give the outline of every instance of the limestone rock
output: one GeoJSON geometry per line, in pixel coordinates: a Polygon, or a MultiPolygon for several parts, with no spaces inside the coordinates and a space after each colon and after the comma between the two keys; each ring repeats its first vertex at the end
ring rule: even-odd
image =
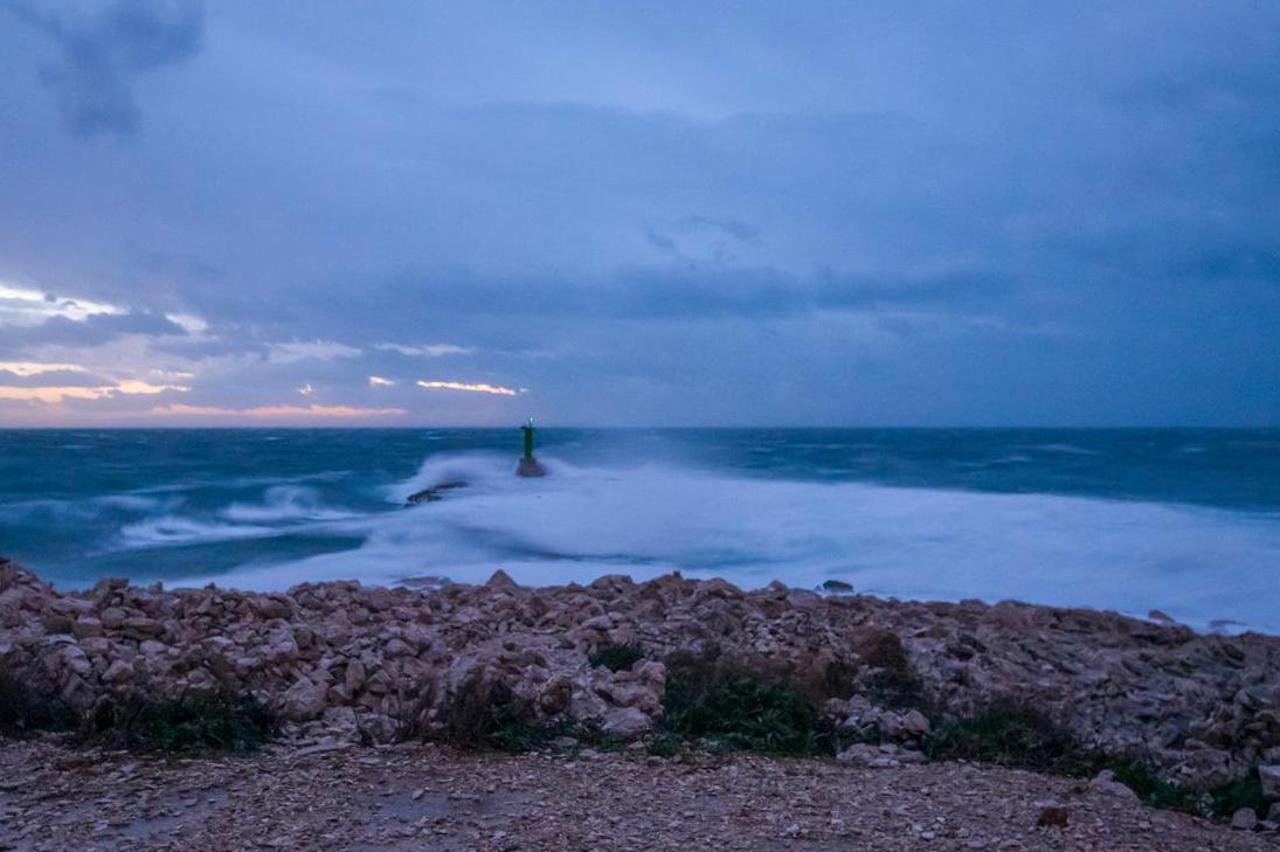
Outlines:
{"type": "Polygon", "coordinates": [[[1263,796],[1267,799],[1273,801],[1280,800],[1280,765],[1258,766],[1258,773],[1261,784],[1263,796]]]}
{"type": "Polygon", "coordinates": [[[648,715],[635,707],[623,707],[610,710],[605,713],[601,727],[603,733],[628,739],[642,735],[648,732],[652,726],[652,721],[648,715]]]}
{"type": "Polygon", "coordinates": [[[307,721],[319,717],[326,709],[326,688],[306,678],[301,678],[284,692],[279,709],[282,716],[291,721],[307,721]]]}
{"type": "Polygon", "coordinates": [[[836,754],[836,762],[841,765],[856,767],[870,767],[877,764],[885,756],[878,747],[870,744],[862,743],[855,743],[836,754]]]}
{"type": "Polygon", "coordinates": [[[1114,773],[1110,770],[1104,770],[1089,782],[1089,791],[1096,793],[1128,800],[1136,803],[1140,800],[1138,795],[1128,786],[1114,779],[1114,773]]]}
{"type": "Polygon", "coordinates": [[[1242,807],[1234,812],[1231,819],[1230,824],[1233,829],[1247,831],[1251,831],[1256,828],[1258,821],[1256,813],[1252,808],[1246,807],[1242,807]]]}

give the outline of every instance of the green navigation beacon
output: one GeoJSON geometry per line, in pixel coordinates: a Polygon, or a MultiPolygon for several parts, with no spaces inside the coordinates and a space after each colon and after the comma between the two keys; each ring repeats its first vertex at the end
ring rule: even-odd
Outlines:
{"type": "Polygon", "coordinates": [[[540,477],[546,475],[546,471],[536,459],[533,453],[535,427],[533,417],[529,417],[527,423],[521,427],[523,434],[523,454],[519,461],[516,473],[522,477],[540,477]]]}

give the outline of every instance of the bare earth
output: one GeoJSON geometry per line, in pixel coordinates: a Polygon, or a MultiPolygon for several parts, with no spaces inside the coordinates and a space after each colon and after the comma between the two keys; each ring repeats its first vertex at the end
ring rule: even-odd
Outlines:
{"type": "Polygon", "coordinates": [[[641,754],[465,755],[429,745],[281,747],[250,758],[165,759],[67,749],[50,743],[0,741],[0,849],[336,849],[533,850],[555,849],[1158,850],[1276,850],[1277,836],[1242,832],[1177,813],[1153,810],[1069,780],[961,763],[860,770],[815,760],[778,760],[747,756],[662,760],[641,754]],[[1047,803],[1066,807],[1067,827],[1036,827],[1047,803]]]}

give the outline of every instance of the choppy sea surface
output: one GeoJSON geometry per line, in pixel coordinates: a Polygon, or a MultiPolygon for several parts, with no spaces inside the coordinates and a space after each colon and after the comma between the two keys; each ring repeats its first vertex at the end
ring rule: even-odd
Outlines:
{"type": "Polygon", "coordinates": [[[518,430],[0,430],[0,551],[65,587],[86,586],[107,575],[177,585],[219,584],[264,589],[338,577],[385,584],[426,575],[481,582],[499,567],[529,585],[585,581],[609,572],[644,578],[678,569],[688,576],[721,576],[748,588],[774,580],[810,588],[832,578],[877,595],[927,599],[1006,599],[1110,609],[1143,616],[1155,608],[1199,628],[1280,632],[1280,430],[591,430],[546,428],[539,431],[539,456],[551,473],[541,480],[514,477],[518,430]],[[468,483],[435,501],[405,508],[407,495],[450,479],[468,483]]]}

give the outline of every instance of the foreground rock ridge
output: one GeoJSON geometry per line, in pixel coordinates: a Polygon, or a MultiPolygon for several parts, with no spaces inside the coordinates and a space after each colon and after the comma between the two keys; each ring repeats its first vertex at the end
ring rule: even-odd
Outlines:
{"type": "Polygon", "coordinates": [[[885,745],[846,751],[843,761],[903,765],[924,759],[916,747],[932,725],[1011,699],[1037,707],[1067,726],[1082,743],[1113,753],[1140,754],[1180,784],[1205,789],[1280,761],[1280,638],[1256,634],[1220,637],[1100,612],[1003,602],[922,603],[816,593],[780,585],[745,592],[722,580],[692,580],[670,575],[639,584],[620,576],[605,576],[586,586],[522,588],[500,571],[485,585],[448,584],[435,589],[366,587],[352,581],[303,584],[282,593],[253,593],[216,588],[168,590],[106,579],[88,591],[61,592],[11,561],[0,559],[0,665],[7,674],[83,713],[124,696],[179,697],[227,690],[255,696],[284,719],[284,736],[379,744],[441,730],[459,691],[474,683],[500,684],[546,722],[567,721],[622,740],[644,739],[661,719],[669,654],[716,649],[803,682],[845,684],[822,708],[835,725],[851,732],[874,725],[885,745]],[[895,637],[920,693],[918,706],[877,704],[885,637],[895,637]],[[638,643],[648,658],[616,672],[589,664],[588,654],[608,643],[638,643]]]}

